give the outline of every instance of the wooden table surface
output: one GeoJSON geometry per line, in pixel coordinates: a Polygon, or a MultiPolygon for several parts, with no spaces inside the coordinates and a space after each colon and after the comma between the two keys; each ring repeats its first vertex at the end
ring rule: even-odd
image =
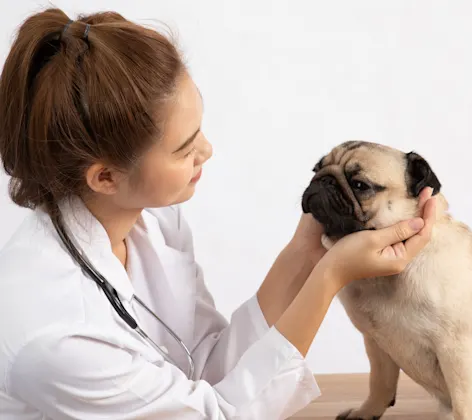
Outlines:
{"type": "MultiPolygon", "coordinates": [[[[349,408],[357,407],[362,403],[368,392],[368,375],[364,374],[349,374],[345,375],[315,375],[322,393],[323,394],[308,407],[291,418],[293,419],[303,419],[334,420],[339,412],[349,408]]],[[[437,405],[433,399],[420,387],[403,374],[401,374],[400,378],[396,403],[394,407],[390,408],[382,418],[382,420],[430,420],[435,418],[436,410],[437,405]]]]}

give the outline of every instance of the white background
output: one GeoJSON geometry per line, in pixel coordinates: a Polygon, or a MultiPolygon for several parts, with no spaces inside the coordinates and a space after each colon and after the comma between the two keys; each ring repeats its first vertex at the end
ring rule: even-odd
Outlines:
{"type": "MultiPolygon", "coordinates": [[[[467,195],[471,162],[472,106],[472,3],[468,1],[412,1],[214,0],[82,1],[56,0],[53,5],[63,8],[73,19],[78,13],[112,9],[133,20],[147,24],[157,20],[167,23],[178,35],[192,73],[204,96],[205,110],[204,130],[215,149],[214,157],[207,165],[196,196],[185,207],[193,228],[198,257],[205,270],[207,282],[219,308],[228,317],[237,306],[255,292],[271,264],[294,230],[300,214],[300,198],[318,158],[336,144],[349,139],[363,139],[388,144],[408,151],[413,149],[426,157],[441,180],[455,216],[472,225],[472,204],[467,195]]],[[[332,306],[308,356],[314,372],[356,372],[369,370],[361,338],[348,321],[337,300],[332,306]]],[[[0,54],[3,63],[16,27],[28,15],[51,3],[40,1],[16,0],[3,7],[0,16],[0,54]]],[[[2,174],[0,178],[0,248],[25,216],[26,211],[12,206],[7,195],[7,178],[2,174]]]]}

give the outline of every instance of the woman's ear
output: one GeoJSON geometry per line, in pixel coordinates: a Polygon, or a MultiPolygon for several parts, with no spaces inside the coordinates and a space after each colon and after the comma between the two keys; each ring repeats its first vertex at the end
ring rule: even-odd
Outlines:
{"type": "Polygon", "coordinates": [[[436,195],[441,190],[441,184],[427,161],[420,155],[412,151],[406,154],[407,164],[407,183],[409,194],[417,198],[420,193],[425,187],[430,187],[434,189],[432,195],[436,195]]]}
{"type": "Polygon", "coordinates": [[[90,189],[95,192],[107,195],[111,195],[116,193],[118,189],[118,186],[123,176],[123,174],[110,166],[106,166],[101,163],[95,163],[88,168],[85,175],[87,184],[90,189]]]}

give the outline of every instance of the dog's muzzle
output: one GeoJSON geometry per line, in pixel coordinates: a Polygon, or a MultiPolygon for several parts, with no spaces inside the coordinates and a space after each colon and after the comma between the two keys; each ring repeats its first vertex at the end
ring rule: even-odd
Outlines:
{"type": "Polygon", "coordinates": [[[325,234],[330,237],[335,238],[339,238],[357,231],[366,230],[365,223],[367,219],[341,168],[334,166],[329,166],[319,170],[303,194],[302,203],[302,208],[304,213],[310,213],[324,226],[325,234]]]}

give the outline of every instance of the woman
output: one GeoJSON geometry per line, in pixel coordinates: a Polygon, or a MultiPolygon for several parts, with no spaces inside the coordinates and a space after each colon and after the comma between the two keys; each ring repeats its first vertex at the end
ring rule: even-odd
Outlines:
{"type": "Polygon", "coordinates": [[[304,358],[336,293],[347,284],[360,278],[398,273],[428,242],[435,216],[430,190],[422,193],[423,218],[406,221],[386,230],[351,234],[325,254],[320,243],[321,229],[310,216],[302,216],[293,238],[281,252],[255,296],[238,307],[228,324],[216,309],[193,253],[191,233],[178,205],[192,197],[204,165],[213,152],[201,129],[202,99],[174,45],[162,35],[128,21],[116,13],[98,13],[72,22],[61,10],[53,9],[31,16],[22,25],[6,61],[0,80],[0,151],[5,170],[11,177],[10,197],[17,205],[34,209],[0,254],[1,309],[0,342],[0,407],[2,419],[282,419],[291,416],[320,394],[304,358]],[[77,263],[62,238],[62,229],[114,289],[101,288],[77,263]],[[133,296],[147,304],[184,342],[184,349],[133,296]],[[120,313],[120,302],[151,340],[142,337],[120,313]],[[191,353],[193,365],[185,352],[185,347],[191,353]]]}

